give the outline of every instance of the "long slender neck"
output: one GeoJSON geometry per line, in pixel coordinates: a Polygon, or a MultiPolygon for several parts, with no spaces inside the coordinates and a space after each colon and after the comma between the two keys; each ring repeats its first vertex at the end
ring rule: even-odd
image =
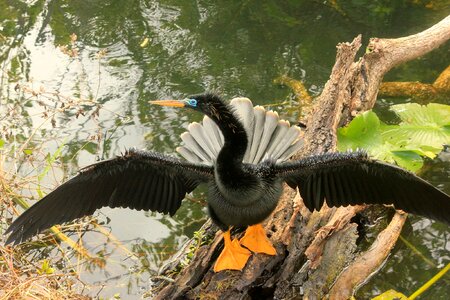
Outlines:
{"type": "Polygon", "coordinates": [[[216,160],[214,171],[215,171],[216,183],[223,196],[231,201],[235,201],[242,198],[243,194],[243,189],[253,184],[253,178],[243,168],[242,161],[247,147],[248,141],[246,133],[242,124],[232,112],[229,106],[220,101],[216,101],[211,105],[207,114],[218,126],[224,137],[224,145],[220,151],[216,160]]]}
{"type": "Polygon", "coordinates": [[[232,162],[241,166],[243,158],[247,148],[248,140],[245,130],[242,124],[232,112],[230,107],[221,101],[216,101],[207,114],[218,126],[224,137],[224,144],[217,158],[217,162],[226,164],[230,164],[232,162]]]}

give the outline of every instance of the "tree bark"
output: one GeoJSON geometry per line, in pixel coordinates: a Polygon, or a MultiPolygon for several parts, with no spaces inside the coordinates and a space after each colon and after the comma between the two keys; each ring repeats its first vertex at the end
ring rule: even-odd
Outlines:
{"type": "MultiPolygon", "coordinates": [[[[323,207],[319,212],[309,212],[296,191],[286,187],[277,207],[265,223],[267,233],[277,250],[277,256],[269,256],[262,254],[253,254],[242,272],[236,271],[213,272],[212,267],[222,247],[221,235],[214,233],[218,230],[209,221],[204,227],[205,236],[212,236],[212,241],[207,245],[199,246],[194,257],[186,267],[172,280],[159,283],[155,299],[321,299],[348,299],[356,287],[378,268],[394,244],[402,227],[405,216],[397,215],[386,229],[380,234],[379,239],[387,236],[389,242],[381,243],[375,241],[371,249],[364,252],[358,249],[357,240],[358,236],[357,225],[350,220],[366,206],[334,208],[323,207]],[[351,276],[361,269],[366,270],[362,276],[351,276]],[[366,257],[371,256],[375,251],[378,255],[375,259],[368,261],[366,257]]],[[[450,37],[450,16],[430,28],[417,34],[397,39],[371,38],[367,52],[355,62],[357,52],[361,46],[361,36],[356,37],[351,43],[342,43],[337,46],[336,62],[322,93],[315,101],[312,112],[307,120],[307,128],[305,132],[305,146],[296,157],[336,151],[336,129],[349,121],[358,113],[370,109],[374,105],[380,83],[385,73],[397,65],[425,54],[445,43],[450,37]]],[[[172,267],[182,258],[178,258],[172,267]]]]}

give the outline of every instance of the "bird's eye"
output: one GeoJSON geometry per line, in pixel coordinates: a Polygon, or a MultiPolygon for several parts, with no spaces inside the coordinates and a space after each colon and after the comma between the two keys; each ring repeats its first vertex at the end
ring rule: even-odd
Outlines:
{"type": "Polygon", "coordinates": [[[191,106],[196,107],[197,105],[197,100],[195,99],[188,99],[188,104],[191,106]]]}

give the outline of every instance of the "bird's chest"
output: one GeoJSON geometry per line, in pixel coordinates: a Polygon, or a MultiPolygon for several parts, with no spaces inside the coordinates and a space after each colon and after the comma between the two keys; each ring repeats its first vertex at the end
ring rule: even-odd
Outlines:
{"type": "Polygon", "coordinates": [[[211,183],[209,187],[208,204],[211,215],[219,225],[236,226],[245,226],[259,223],[269,216],[276,206],[282,190],[281,182],[278,181],[268,182],[262,180],[257,184],[247,185],[237,184],[235,189],[221,187],[216,183],[211,183]]]}
{"type": "Polygon", "coordinates": [[[214,171],[215,180],[216,184],[222,193],[226,196],[231,193],[238,193],[242,191],[254,190],[258,188],[260,182],[260,178],[255,173],[250,170],[244,170],[240,162],[236,162],[230,159],[231,160],[223,162],[220,160],[218,160],[215,166],[214,171]]]}

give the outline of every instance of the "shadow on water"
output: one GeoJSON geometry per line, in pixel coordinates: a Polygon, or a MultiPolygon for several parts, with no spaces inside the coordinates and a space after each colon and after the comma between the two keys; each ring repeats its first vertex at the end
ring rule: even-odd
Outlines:
{"type": "MultiPolygon", "coordinates": [[[[398,1],[388,5],[381,1],[360,1],[356,2],[332,1],[234,1],[218,4],[214,1],[88,1],[24,0],[0,2],[0,48],[1,78],[0,115],[13,111],[20,113],[21,118],[2,118],[2,140],[11,146],[5,164],[8,168],[8,156],[32,135],[32,146],[41,150],[35,153],[36,165],[23,163],[17,172],[23,176],[35,173],[45,165],[44,155],[55,151],[64,143],[62,159],[40,183],[47,192],[81,167],[100,159],[112,157],[130,147],[142,148],[171,153],[180,142],[179,136],[190,121],[202,119],[197,113],[148,106],[147,100],[163,98],[178,98],[204,91],[216,91],[228,98],[243,94],[259,104],[288,102],[276,108],[283,111],[294,111],[294,98],[288,89],[273,84],[273,79],[281,75],[287,75],[302,80],[312,95],[318,95],[327,79],[334,61],[336,44],[362,33],[365,40],[372,36],[395,37],[411,34],[429,27],[450,12],[443,1],[431,1],[434,6],[408,1],[398,1]]],[[[94,230],[85,234],[82,239],[90,251],[105,258],[106,266],[102,269],[87,264],[79,271],[81,279],[92,286],[90,294],[109,298],[116,293],[127,299],[138,297],[150,287],[149,279],[157,270],[201,225],[205,218],[205,210],[200,204],[186,201],[173,219],[159,214],[106,208],[97,213],[98,219],[128,250],[136,254],[134,258],[94,230]]],[[[417,254],[400,242],[383,269],[359,293],[363,299],[392,287],[409,294],[450,260],[447,227],[429,220],[413,217],[403,236],[434,264],[418,259],[417,254]]],[[[403,65],[387,75],[387,80],[432,81],[448,64],[448,48],[443,47],[417,60],[403,65]]],[[[442,155],[440,159],[431,163],[422,175],[450,193],[448,156],[442,155]]],[[[435,300],[448,294],[448,277],[428,294],[435,300]]],[[[296,114],[282,113],[283,117],[295,121],[296,114]]],[[[32,185],[26,193],[38,198],[32,185]]],[[[203,190],[193,196],[204,197],[203,190]]]]}

